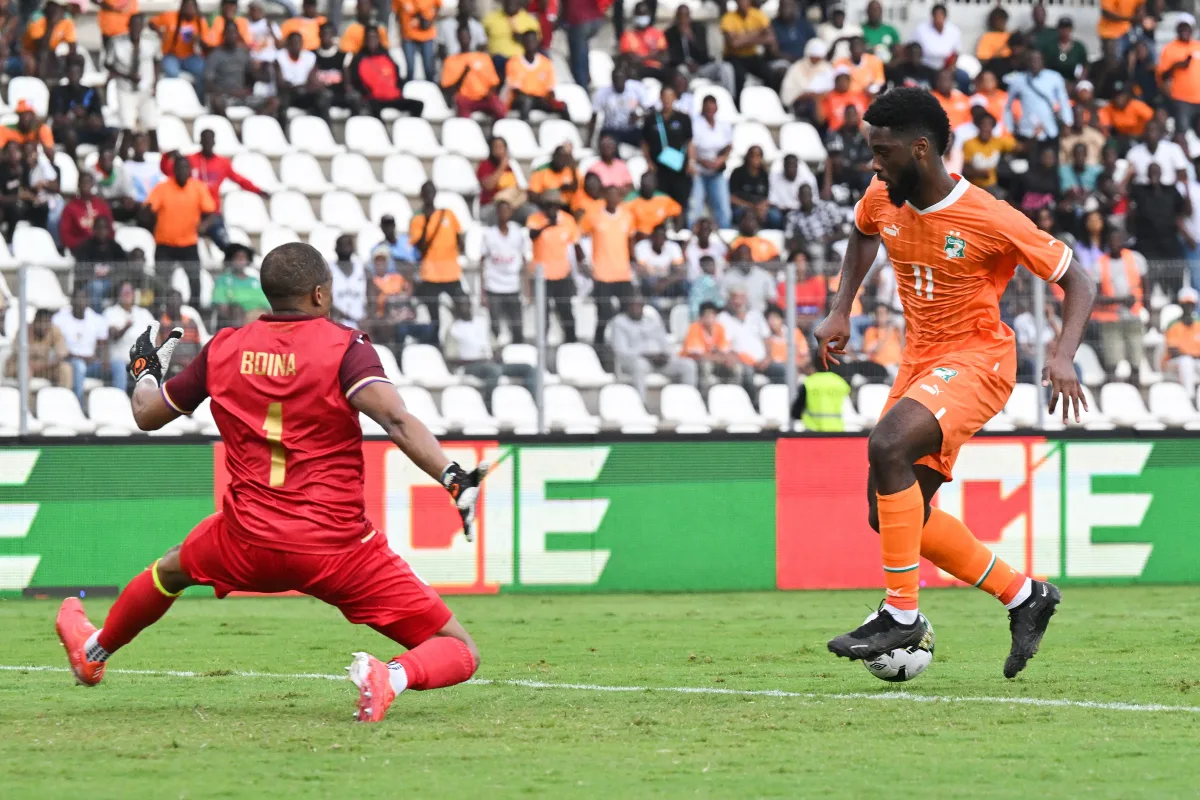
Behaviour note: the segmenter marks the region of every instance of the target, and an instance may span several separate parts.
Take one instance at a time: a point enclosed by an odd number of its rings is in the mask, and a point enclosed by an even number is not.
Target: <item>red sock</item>
[[[426,690],[446,687],[461,683],[469,679],[475,671],[474,659],[469,648],[461,640],[448,636],[437,636],[429,639],[417,647],[393,659],[403,666],[408,679],[408,689]]]
[[[128,583],[110,610],[96,641],[110,654],[127,644],[141,631],[158,621],[169,609],[178,595],[167,593],[157,578],[156,563]]]

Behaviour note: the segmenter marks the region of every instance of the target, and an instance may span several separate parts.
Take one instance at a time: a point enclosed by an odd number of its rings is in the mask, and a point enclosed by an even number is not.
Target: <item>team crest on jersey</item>
[[[944,367],[937,367],[932,370],[933,375],[940,378],[945,382],[949,383],[950,380],[958,374],[956,370]]]
[[[944,254],[948,258],[964,258],[965,254],[966,242],[957,233],[952,231],[945,236]]]

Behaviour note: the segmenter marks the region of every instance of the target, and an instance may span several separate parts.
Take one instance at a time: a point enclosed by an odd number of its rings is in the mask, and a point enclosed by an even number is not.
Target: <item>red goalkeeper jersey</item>
[[[221,330],[182,373],[166,382],[161,390],[165,401],[177,411],[190,414],[206,397],[212,397],[212,414],[224,440],[229,483],[223,502],[223,513],[233,533],[268,548],[297,553],[337,553],[354,546],[373,529],[365,514],[362,434],[357,411],[348,399],[370,382],[387,380],[377,354],[365,334],[322,318],[299,315],[265,315],[243,328]]]

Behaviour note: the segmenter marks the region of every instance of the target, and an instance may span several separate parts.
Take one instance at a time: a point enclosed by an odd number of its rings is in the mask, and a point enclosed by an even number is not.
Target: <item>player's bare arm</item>
[[[1055,344],[1054,353],[1047,361],[1042,378],[1043,385],[1050,388],[1049,412],[1054,413],[1061,397],[1063,423],[1067,422],[1069,408],[1073,407],[1076,423],[1081,420],[1080,409],[1088,410],[1082,387],[1074,368],[1073,360],[1084,333],[1096,294],[1095,283],[1073,256],[1070,265],[1058,282],[1064,292],[1062,329]]]
[[[850,312],[855,297],[877,256],[881,238],[878,234],[872,235],[864,234],[855,227],[851,231],[843,263],[840,284],[831,304],[830,313],[814,328],[814,335],[817,340],[817,356],[826,369],[829,363],[839,363],[833,355],[843,355],[850,336]]]

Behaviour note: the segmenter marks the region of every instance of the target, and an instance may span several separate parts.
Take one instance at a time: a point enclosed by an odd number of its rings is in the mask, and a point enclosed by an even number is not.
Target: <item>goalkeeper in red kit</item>
[[[263,259],[260,281],[273,311],[242,328],[220,330],[183,372],[162,384],[180,330],[156,349],[147,330],[131,350],[130,371],[136,383],[132,401],[134,417],[142,430],[156,430],[210,398],[213,417],[224,441],[229,482],[221,511],[201,521],[185,539],[127,584],[98,630],[88,621],[79,598],[67,598],[60,607],[55,625],[78,683],[91,686],[101,682],[107,659],[166,613],[180,593],[191,585],[211,586],[220,598],[234,591],[272,593],[297,590],[337,607],[351,623],[368,625],[408,650],[386,664],[366,653],[355,653],[348,672],[360,692],[356,720],[379,722],[399,692],[447,687],[470,679],[480,663],[476,645],[439,596],[413,572],[366,517],[360,411],[375,420],[415,464],[446,487],[461,516],[467,538],[473,538],[476,505],[486,465],[469,472],[448,459],[430,431],[408,412],[364,333],[329,321],[332,276],[325,260],[313,247],[299,243],[279,246]]]

